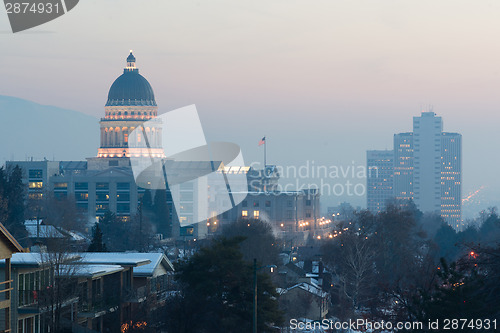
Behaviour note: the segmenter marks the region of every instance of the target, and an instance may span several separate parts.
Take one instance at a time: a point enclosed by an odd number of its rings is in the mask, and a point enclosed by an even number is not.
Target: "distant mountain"
[[[0,95],[0,166],[7,160],[25,160],[32,157],[38,160],[45,158],[59,160],[83,160],[87,157],[96,156],[99,143],[99,126],[97,118],[76,111],[63,109],[53,106],[42,105],[23,99]]]

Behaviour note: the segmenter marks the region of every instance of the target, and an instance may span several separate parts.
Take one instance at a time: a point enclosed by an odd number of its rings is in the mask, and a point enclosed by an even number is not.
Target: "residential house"
[[[288,316],[292,318],[305,318],[315,320],[321,320],[325,318],[328,313],[329,302],[330,298],[328,293],[323,291],[321,287],[313,281],[315,280],[310,278],[309,282],[302,282],[281,291],[280,299],[279,299],[281,308],[285,310]]]
[[[118,306],[114,320],[110,321],[103,320],[104,329],[109,329],[114,332],[117,324],[122,325],[129,322],[134,319],[132,304],[136,302],[134,287],[134,278],[133,274],[134,270],[141,266],[146,265],[152,262],[144,256],[140,256],[139,253],[129,253],[125,252],[119,253],[101,253],[93,252],[91,253],[80,253],[81,257],[80,264],[85,265],[116,265],[124,268],[118,273],[119,279],[114,276],[104,277],[102,283],[102,288],[113,290],[113,295],[117,297],[112,298],[114,306]],[[94,288],[100,288],[101,285],[97,284]],[[104,305],[107,307],[112,304],[109,303]],[[102,327],[100,332],[105,332]],[[87,288],[91,287],[87,283]]]
[[[71,294],[63,295],[58,295],[55,290],[55,279],[54,268],[56,265],[52,262],[50,257],[39,253],[16,253],[12,255],[10,263],[11,269],[12,291],[11,306],[12,310],[10,318],[11,328],[13,332],[25,333],[40,332],[47,332],[49,326],[55,326],[52,317],[55,307],[60,313],[67,312],[75,312],[78,298]],[[6,260],[0,260],[0,272],[8,270]],[[67,257],[68,261],[76,259],[78,257]],[[71,327],[71,322],[65,325]],[[73,316],[69,315],[68,320]]]
[[[0,222],[0,258],[4,263],[3,274],[0,274],[0,332],[11,332],[11,315],[12,311],[11,306],[12,289],[11,266],[11,258],[14,253],[23,252],[23,248],[21,246],[3,225]]]

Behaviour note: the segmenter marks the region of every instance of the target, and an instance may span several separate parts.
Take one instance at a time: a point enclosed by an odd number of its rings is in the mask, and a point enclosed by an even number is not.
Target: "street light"
[[[258,259],[254,258],[253,270],[254,278],[254,299],[253,320],[253,333],[257,333],[257,271],[260,270],[264,268],[270,268],[272,273],[274,268],[278,268],[277,267],[276,265],[267,265],[259,267],[257,267],[257,260]]]

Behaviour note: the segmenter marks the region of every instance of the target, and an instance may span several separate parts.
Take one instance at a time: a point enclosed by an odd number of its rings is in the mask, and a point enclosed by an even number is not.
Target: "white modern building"
[[[462,136],[458,133],[443,132],[443,120],[433,112],[422,112],[421,116],[413,117],[413,132],[394,134],[394,198],[404,203],[412,199],[421,212],[433,212],[441,215],[445,222],[457,229],[462,228],[462,202],[461,198],[462,168]]]
[[[413,132],[408,132],[406,133],[399,133],[394,135],[394,175],[393,180],[394,198],[402,202],[406,202],[413,199]]]
[[[442,133],[441,140],[441,149],[442,153],[441,158],[441,215],[444,220],[457,229],[463,228],[462,221],[462,188],[461,184],[462,180],[462,138],[461,134],[455,133]]]
[[[441,138],[443,127],[442,118],[435,115],[434,112],[422,112],[421,116],[413,118],[413,136],[414,158],[413,184],[414,202],[421,211],[439,213],[441,206]]]

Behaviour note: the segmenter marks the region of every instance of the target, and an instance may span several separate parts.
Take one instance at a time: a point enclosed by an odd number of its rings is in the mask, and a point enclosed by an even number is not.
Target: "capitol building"
[[[7,162],[7,165],[19,165],[24,169],[30,199],[40,199],[46,189],[50,189],[56,198],[74,198],[78,209],[86,214],[90,225],[107,211],[111,211],[124,220],[127,220],[140,212],[141,199],[147,189],[139,187],[136,183],[131,165],[131,158],[138,157],[164,159],[165,155],[161,145],[162,123],[158,117],[158,109],[153,90],[146,78],[140,74],[136,64],[136,59],[131,50],[126,60],[126,65],[121,75],[112,83],[104,109],[104,116],[100,121],[100,145],[95,156],[82,161],[17,161]],[[193,212],[185,211],[183,216],[179,216],[175,213],[170,192],[167,188],[166,199],[169,213],[157,227],[157,233],[165,237],[180,237],[203,238],[206,234],[206,225],[202,223],[180,227],[179,218],[189,220]],[[203,190],[195,186],[188,190],[193,193],[183,196],[190,198],[204,195]],[[146,144],[135,147],[129,144],[130,136],[135,133],[137,142]]]
[[[154,198],[158,188],[164,188],[168,214],[155,223],[156,233],[161,237],[185,240],[203,239],[222,225],[241,219],[260,219],[270,222],[283,232],[300,232],[316,229],[319,215],[319,191],[313,190],[279,192],[275,189],[279,178],[276,166],[267,165],[262,171],[241,165],[226,165],[221,161],[183,161],[167,157],[162,146],[164,125],[158,111],[153,89],[147,79],[139,73],[134,54],[129,52],[123,73],[112,83],[104,109],[104,117],[100,119],[100,142],[96,156],[88,158],[84,161],[7,161],[7,167],[18,165],[23,169],[28,199],[40,199],[51,191],[56,198],[73,200],[78,208],[87,218],[89,227],[109,210],[125,221],[141,214],[142,197],[149,190]],[[132,167],[138,161],[160,161],[163,171],[162,177],[150,178],[162,183],[160,187],[148,186],[149,182],[139,181]],[[166,179],[180,176],[193,180],[178,186],[169,186]],[[240,175],[244,181],[244,186],[230,186],[226,179]],[[194,177],[208,170],[210,177]],[[247,192],[247,183],[252,185]],[[146,169],[146,180],[150,179]],[[240,199],[234,200],[237,195]]]
[[[164,157],[163,151],[161,147],[161,138],[162,130],[161,123],[158,122],[152,126],[144,128],[150,147],[146,148],[128,148],[128,137],[133,130],[141,126],[146,120],[156,119],[158,110],[154,95],[153,89],[149,83],[143,76],[139,74],[139,70],[136,66],[136,59],[131,52],[127,59],[127,64],[124,69],[124,73],[116,79],[109,90],[108,97],[105,107],[105,117],[100,120],[100,131],[101,139],[97,157],[100,158],[145,157],[151,156],[156,157]],[[149,121],[148,124],[153,123]]]

